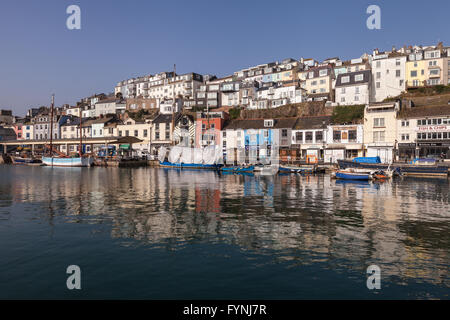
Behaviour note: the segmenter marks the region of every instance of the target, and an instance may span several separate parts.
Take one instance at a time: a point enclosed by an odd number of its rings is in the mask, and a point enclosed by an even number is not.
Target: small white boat
[[[69,167],[90,167],[93,163],[93,158],[89,157],[76,157],[72,158],[52,157],[42,157],[42,162],[47,166]]]

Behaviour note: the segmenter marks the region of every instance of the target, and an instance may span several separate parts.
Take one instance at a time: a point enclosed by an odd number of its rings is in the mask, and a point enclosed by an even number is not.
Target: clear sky
[[[338,56],[342,59],[355,58],[376,48],[384,50],[411,44],[435,45],[439,40],[450,46],[450,0],[391,0],[387,1],[369,0],[313,1],[219,0],[166,0],[162,1],[142,0],[85,0],[81,1],[73,0],[2,0],[0,10],[0,108],[12,109],[16,115],[23,115],[29,107],[49,104],[51,94],[56,93],[56,105],[73,104],[81,98],[96,93],[113,91],[116,83],[130,77],[173,70],[173,63],[177,64],[177,73],[193,72],[223,76],[242,68],[290,57],[297,59],[301,57],[322,59]],[[81,30],[68,30],[66,9],[71,3],[81,7]],[[366,9],[371,3],[381,7],[381,30],[368,30]]]

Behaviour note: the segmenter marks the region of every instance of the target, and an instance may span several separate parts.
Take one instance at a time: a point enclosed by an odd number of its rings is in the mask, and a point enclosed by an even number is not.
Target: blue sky
[[[117,82],[130,77],[170,70],[177,64],[177,73],[196,72],[224,76],[236,70],[258,64],[288,58],[312,57],[320,60],[336,56],[346,59],[357,57],[376,48],[383,50],[410,44],[436,44],[439,40],[450,46],[450,0],[406,1],[381,1],[371,0],[321,1],[211,0],[173,1],[129,0],[125,1],[91,0],[45,0],[39,1],[9,0],[2,2],[0,13],[0,108],[11,108],[16,115],[23,115],[29,107],[49,104],[51,94],[56,93],[56,104],[73,103],[83,97],[102,92],[112,92]],[[75,3],[81,7],[81,30],[67,30],[66,25],[66,7]],[[366,9],[372,3],[381,7],[381,30],[366,29]]]

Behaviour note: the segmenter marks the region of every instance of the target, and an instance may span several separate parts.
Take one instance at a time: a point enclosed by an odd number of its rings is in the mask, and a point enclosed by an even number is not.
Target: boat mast
[[[174,79],[173,84],[173,97],[172,114],[172,129],[171,127],[172,135],[172,139],[171,144],[173,145],[175,144],[174,137],[174,112],[176,103],[175,90],[176,69],[176,64],[174,64],[173,79]]]
[[[53,153],[53,126],[54,108],[54,94],[52,94],[51,105],[51,115],[50,113],[51,118],[50,133],[50,157],[52,157]]]
[[[79,154],[81,158],[82,156],[82,114],[81,109],[80,107],[79,119],[80,119],[79,123],[80,133],[80,139]]]

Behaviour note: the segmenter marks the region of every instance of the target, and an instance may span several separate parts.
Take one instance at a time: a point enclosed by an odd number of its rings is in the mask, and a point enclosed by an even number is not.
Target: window
[[[396,59],[396,66],[400,66],[400,59]]]
[[[385,132],[383,131],[374,131],[373,134],[373,138],[374,142],[384,142],[385,140]]]
[[[344,94],[345,94],[346,91],[345,88],[341,88],[341,93]]]
[[[355,87],[355,94],[359,94],[360,92],[360,87]]]
[[[382,62],[378,61],[376,63],[376,68],[380,68],[381,67],[381,63]]]
[[[340,142],[341,138],[341,131],[333,131],[333,140],[336,142]]]
[[[396,77],[400,77],[401,75],[401,70],[396,70]]]
[[[407,120],[402,120],[401,122],[401,126],[404,127],[409,127],[409,121]]]
[[[376,82],[376,88],[378,88],[379,90],[380,86],[380,82]]]
[[[319,76],[326,76],[328,72],[327,73],[327,69],[323,69],[325,70],[320,70],[319,72]]]
[[[137,137],[138,137],[138,130],[134,130],[134,136]]]
[[[118,132],[119,137],[123,136],[122,135],[122,131],[120,129]]]
[[[355,76],[355,81],[363,81],[363,74],[359,74]]]
[[[316,142],[320,142],[323,141],[323,132],[321,131],[316,131],[315,134],[315,138]]]
[[[341,78],[341,82],[344,83],[348,83],[350,81],[350,77],[349,76],[345,76]]]
[[[357,131],[355,130],[349,130],[348,133],[348,138],[350,142],[355,142],[357,138]]]
[[[413,71],[411,71],[410,74],[411,77],[417,77],[417,71],[415,70]]]
[[[296,141],[303,141],[303,132],[296,132]]]
[[[385,119],[383,118],[374,118],[374,127],[384,127],[385,125]]]
[[[165,134],[165,139],[168,140],[170,139],[170,131],[166,131]]]
[[[159,132],[155,132],[155,139],[158,140],[160,139],[160,133]]]
[[[287,137],[288,130],[286,129],[282,129],[282,137]]]
[[[381,72],[377,72],[376,75],[376,79],[380,79],[381,77]]]
[[[309,131],[305,133],[305,142],[308,143],[312,143],[313,139],[313,132]]]

